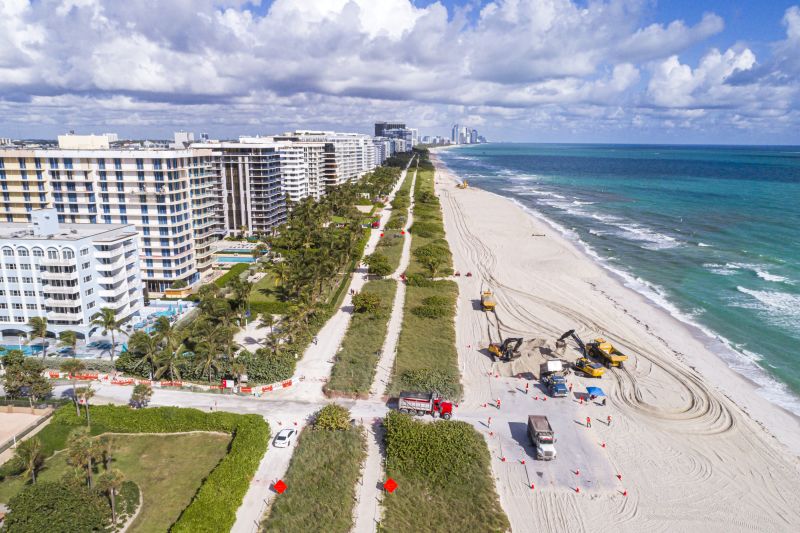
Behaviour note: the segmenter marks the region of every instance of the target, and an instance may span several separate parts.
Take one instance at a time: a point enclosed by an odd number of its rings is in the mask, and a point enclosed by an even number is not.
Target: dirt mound
[[[539,379],[541,366],[544,363],[549,360],[562,358],[563,350],[557,350],[555,344],[554,340],[539,338],[524,340],[520,348],[521,356],[510,362],[501,363],[497,365],[500,374],[507,377],[514,376],[521,374],[527,374],[532,375],[535,379]]]

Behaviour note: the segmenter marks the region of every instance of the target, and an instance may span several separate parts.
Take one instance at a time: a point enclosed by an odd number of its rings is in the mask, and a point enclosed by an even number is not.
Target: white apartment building
[[[29,223],[32,210],[51,207],[56,208],[59,222],[71,224],[133,224],[138,231],[143,279],[149,292],[159,293],[180,279],[191,285],[199,279],[201,271],[212,267],[211,243],[223,235],[219,177],[210,150],[150,150],[87,148],[65,149],[0,149],[0,221]],[[107,137],[98,136],[82,140],[67,135],[66,146],[107,146]]]
[[[29,331],[27,323],[31,317],[47,317],[49,337],[66,330],[75,331],[82,339],[98,333],[91,323],[92,316],[104,308],[114,309],[118,320],[124,322],[138,315],[144,305],[143,286],[139,267],[138,232],[132,224],[59,224],[57,210],[51,208],[30,211],[31,223],[4,223],[0,228],[0,332],[3,337],[16,337]]]
[[[273,137],[278,141],[324,143],[324,174],[323,183],[325,188],[335,187],[343,183],[357,179],[376,167],[375,150],[371,136],[357,133],[344,133],[328,131],[318,131],[298,130]]]

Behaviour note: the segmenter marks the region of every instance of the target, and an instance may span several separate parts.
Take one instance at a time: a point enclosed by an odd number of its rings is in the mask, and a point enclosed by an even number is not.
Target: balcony
[[[46,314],[48,320],[55,320],[74,321],[83,322],[84,317],[82,312],[68,313],[48,311]]]
[[[75,294],[80,292],[80,286],[77,285],[73,286],[60,286],[44,285],[41,290],[46,298],[50,294]]]
[[[43,257],[38,260],[42,266],[49,267],[72,267],[76,266],[77,258],[72,258],[68,259],[60,258],[55,259],[46,257]]]
[[[47,294],[45,294],[44,302],[46,306],[53,307],[74,307],[80,305],[80,298],[72,299],[56,299],[47,297]]]
[[[70,281],[74,280],[77,281],[79,277],[78,271],[68,272],[51,272],[46,270],[41,272],[40,273],[40,278],[44,280],[49,280]]]

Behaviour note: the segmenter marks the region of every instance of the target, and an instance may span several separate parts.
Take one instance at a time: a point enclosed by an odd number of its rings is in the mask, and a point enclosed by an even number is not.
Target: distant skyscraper
[[[454,144],[458,144],[459,142],[459,133],[460,129],[458,124],[455,124],[452,128],[451,136],[451,140]]]
[[[476,129],[472,129],[471,131],[470,138],[470,143],[475,145],[478,141],[478,133]]]
[[[386,137],[385,132],[386,130],[395,129],[406,129],[405,123],[394,121],[396,122],[377,122],[374,124],[376,137]]]

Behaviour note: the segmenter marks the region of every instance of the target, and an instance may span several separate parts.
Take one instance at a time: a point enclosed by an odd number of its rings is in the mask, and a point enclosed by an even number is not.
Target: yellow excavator
[[[493,294],[491,290],[486,290],[481,293],[481,303],[483,311],[494,311],[496,304]]]
[[[601,364],[593,362],[588,359],[584,357],[579,359],[574,363],[574,368],[581,371],[585,374],[590,377],[601,378],[605,371],[605,370]]]
[[[496,361],[498,357],[502,361],[510,361],[521,356],[519,349],[523,341],[523,338],[507,338],[501,343],[491,343],[488,348],[489,351],[492,356],[492,360]]]
[[[468,186],[468,181],[465,179],[457,185],[457,188],[460,189],[466,189],[470,186]]]

